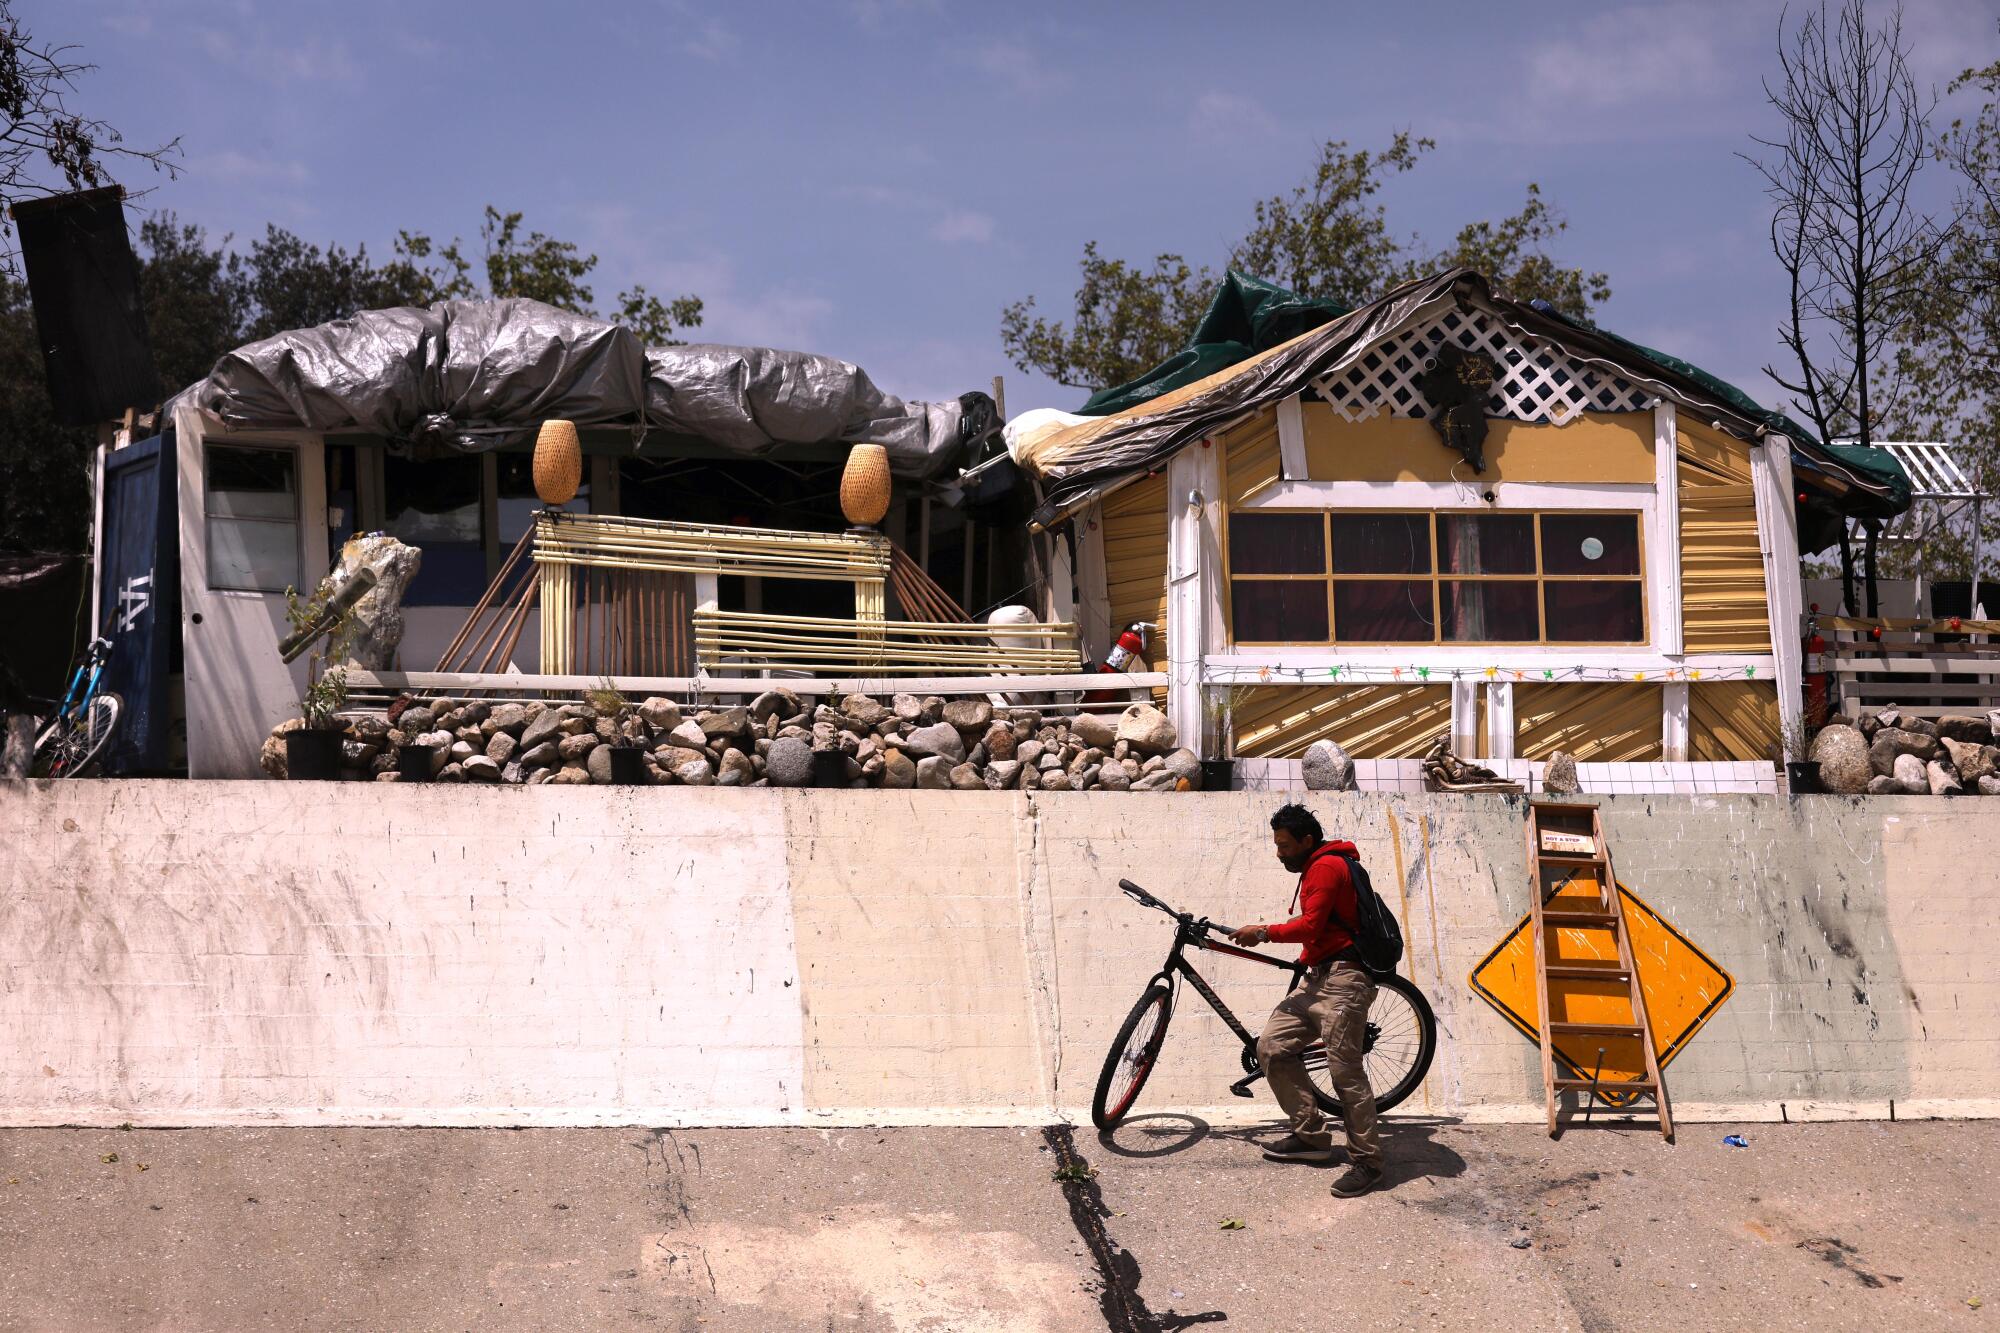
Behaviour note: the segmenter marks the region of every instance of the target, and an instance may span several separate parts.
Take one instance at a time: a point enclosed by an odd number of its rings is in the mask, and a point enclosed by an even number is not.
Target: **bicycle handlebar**
[[[1197,919],[1188,913],[1176,911],[1152,894],[1128,879],[1121,879],[1118,886],[1142,905],[1155,908],[1186,924],[1211,933],[1229,935],[1234,933],[1233,928],[1201,918]]]

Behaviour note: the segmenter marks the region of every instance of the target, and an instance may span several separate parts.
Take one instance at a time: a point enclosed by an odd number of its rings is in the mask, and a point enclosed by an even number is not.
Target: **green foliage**
[[[321,731],[337,727],[334,716],[345,704],[348,692],[345,667],[360,628],[355,609],[351,607],[336,618],[308,659],[308,685],[301,695],[301,716],[307,728]],[[310,598],[302,599],[295,588],[286,588],[286,619],[294,632],[302,631],[322,619],[335,589],[331,579],[323,577]],[[340,664],[328,669],[328,663]]]
[[[1885,437],[1956,443],[1976,485],[1989,494],[2000,494],[2000,60],[1986,66],[1963,71],[1950,87],[1954,94],[1970,89],[1982,94],[1982,107],[1969,119],[1957,118],[1940,134],[1935,157],[1954,174],[1956,224],[1946,234],[1924,281],[1905,290],[1892,308],[1891,345],[1878,376],[1885,385]],[[1973,546],[1969,512],[1916,550],[1899,543],[1884,547],[1884,572],[1901,577],[1921,572],[1932,578],[1969,578]],[[1993,555],[2000,550],[2000,504],[1988,503],[1980,539],[1986,551],[1983,582],[2000,574]]]
[[[93,438],[91,431],[56,425],[47,392],[43,363],[24,284],[0,274],[0,550],[30,550],[71,553],[87,550],[87,517],[90,511],[90,463]]]
[[[1498,289],[1521,300],[1546,299],[1565,313],[1583,318],[1611,295],[1607,275],[1560,265],[1545,248],[1567,225],[1532,182],[1521,210],[1506,219],[1468,223],[1442,251],[1427,251],[1418,237],[1392,232],[1385,207],[1374,198],[1390,179],[1414,169],[1435,143],[1405,132],[1377,154],[1336,140],[1323,144],[1310,176],[1294,190],[1255,203],[1251,230],[1229,251],[1227,266],[1305,295],[1357,306],[1404,281],[1461,263],[1487,275]],[[1006,307],[1001,319],[1002,342],[1013,365],[1077,388],[1096,389],[1127,382],[1181,350],[1201,319],[1218,275],[1178,254],[1160,254],[1149,268],[1105,257],[1093,239],[1084,248],[1073,314],[1067,324],[1039,316],[1033,296]]]
[[[629,701],[616,687],[612,678],[608,675],[601,678],[596,685],[585,691],[585,699],[600,718],[611,720],[618,720],[629,707]]]

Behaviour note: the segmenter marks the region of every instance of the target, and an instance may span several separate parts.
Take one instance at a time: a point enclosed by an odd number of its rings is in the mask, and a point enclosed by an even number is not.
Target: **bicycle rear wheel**
[[[1110,1130],[1120,1123],[1138,1097],[1157,1060],[1171,1016],[1171,988],[1156,980],[1142,995],[1120,1027],[1105,1060],[1093,1097],[1092,1120],[1100,1130]]]
[[[1435,1054],[1436,1026],[1434,1014],[1421,990],[1401,975],[1390,975],[1377,980],[1377,993],[1370,1012],[1362,1066],[1374,1093],[1377,1112],[1386,1111],[1408,1098],[1422,1082]],[[1340,1105],[1329,1078],[1324,1046],[1315,1042],[1302,1054],[1315,1100],[1326,1114],[1340,1116]]]
[[[45,730],[37,745],[33,770],[35,777],[72,778],[87,776],[102,757],[114,734],[122,714],[122,700],[116,693],[104,692],[92,696],[81,710],[59,718]]]

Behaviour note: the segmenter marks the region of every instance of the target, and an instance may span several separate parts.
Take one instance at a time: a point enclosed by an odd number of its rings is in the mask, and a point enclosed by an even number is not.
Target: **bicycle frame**
[[[1170,986],[1174,978],[1184,978],[1244,1045],[1247,1077],[1232,1086],[1232,1091],[1247,1096],[1249,1086],[1263,1076],[1256,1064],[1254,1053],[1257,1040],[1185,956],[1187,948],[1219,953],[1289,972],[1288,993],[1298,985],[1304,973],[1302,965],[1210,939],[1211,933],[1232,934],[1231,928],[1182,913],[1173,913],[1154,898],[1149,904],[1170,912],[1176,920],[1176,935],[1166,959],[1152,980],[1167,980]]]

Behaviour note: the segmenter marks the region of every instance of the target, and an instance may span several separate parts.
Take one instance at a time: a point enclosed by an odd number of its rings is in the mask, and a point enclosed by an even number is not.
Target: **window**
[[[1639,515],[1629,512],[1537,513],[1516,511],[1459,513],[1245,511],[1230,514],[1228,537],[1230,610],[1234,641],[1241,643],[1638,643],[1646,638]]]
[[[531,452],[504,452],[496,456],[497,482],[497,532],[498,558],[503,560],[533,524],[535,514],[545,508],[534,487]],[[590,490],[588,476],[590,468],[586,466],[585,477],[574,498],[562,508],[571,512],[590,512]]]
[[[420,566],[404,597],[405,605],[474,605],[489,583],[482,517],[483,459],[475,455],[444,457],[422,462],[387,454],[383,459],[384,532],[423,551]]]
[[[208,586],[213,589],[280,593],[301,583],[296,454],[291,450],[210,444],[204,445],[204,493]]]

